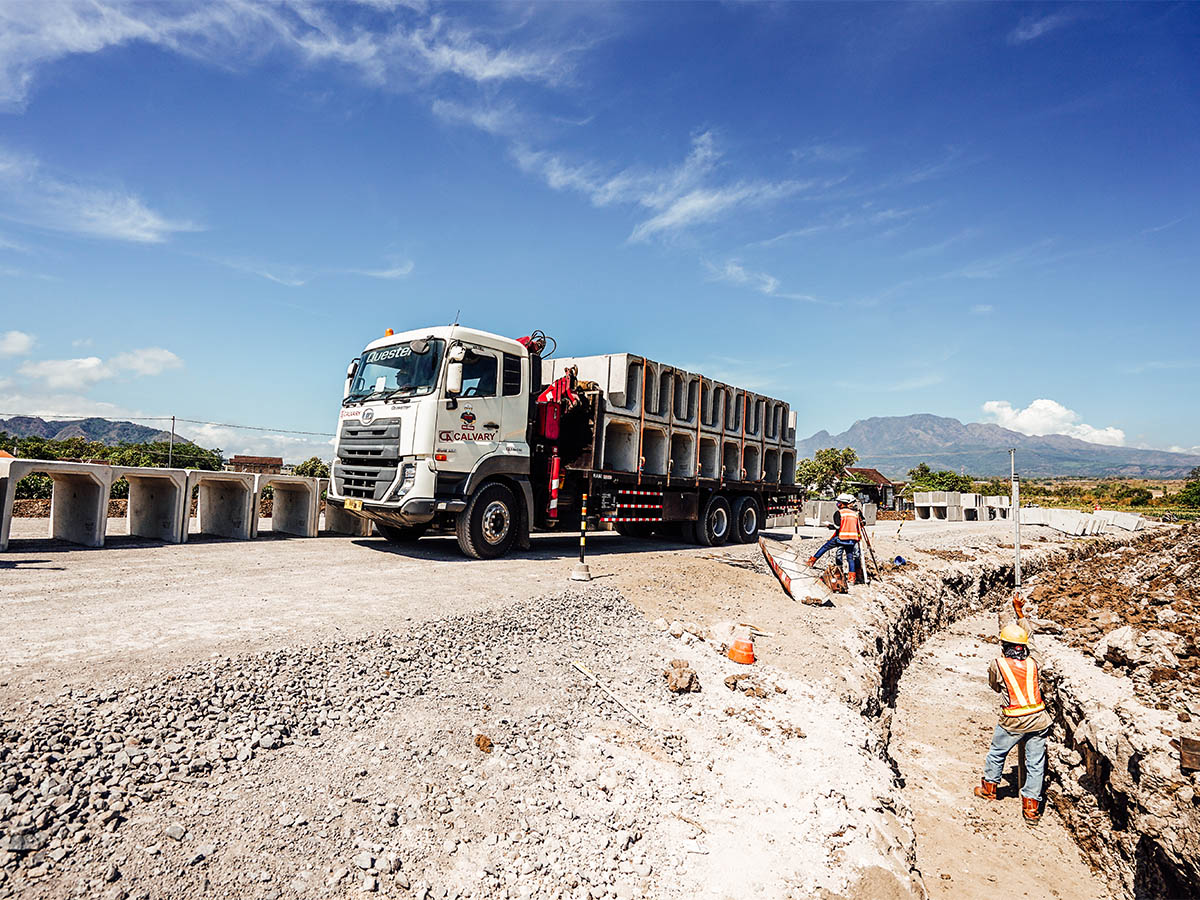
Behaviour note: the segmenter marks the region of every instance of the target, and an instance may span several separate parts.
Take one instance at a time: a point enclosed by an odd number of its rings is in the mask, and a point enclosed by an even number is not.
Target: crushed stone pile
[[[370,637],[229,658],[166,673],[156,680],[72,691],[0,715],[0,896],[137,898],[342,896],[579,898],[691,897],[712,891],[837,897],[866,870],[907,882],[912,832],[888,765],[876,751],[861,716],[814,686],[759,668],[764,690],[726,689],[721,682],[739,667],[688,634],[679,640],[654,629],[614,590],[590,586],[516,604],[501,611],[454,617]],[[680,671],[705,689],[671,692],[662,673]],[[608,693],[577,674],[575,660],[594,671]]]

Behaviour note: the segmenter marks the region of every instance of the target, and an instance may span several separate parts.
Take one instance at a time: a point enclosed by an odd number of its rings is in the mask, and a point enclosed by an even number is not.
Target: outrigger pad
[[[761,537],[758,542],[768,565],[779,581],[788,596],[809,605],[833,606],[833,593],[826,584],[809,569],[787,545]]]

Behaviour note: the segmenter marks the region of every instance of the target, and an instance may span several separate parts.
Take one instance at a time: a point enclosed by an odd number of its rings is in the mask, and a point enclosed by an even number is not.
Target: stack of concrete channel
[[[601,467],[607,471],[642,474],[680,481],[711,480],[727,483],[793,484],[795,479],[795,418],[787,403],[632,354],[609,354],[597,356],[551,359],[544,362],[543,379],[548,383],[564,375],[567,367],[576,367],[579,380],[596,382],[604,393],[607,409],[599,436]]]
[[[1006,496],[988,496],[972,493],[941,491],[914,493],[915,519],[943,520],[952,522],[973,521],[984,521],[1009,518],[1010,498]]]
[[[1047,508],[1021,508],[1021,523],[1028,525],[1046,525],[1066,534],[1076,536],[1102,534],[1105,530],[1117,528],[1129,531],[1136,531],[1144,526],[1145,521],[1140,515],[1112,510],[1100,510],[1093,513],[1086,513],[1074,510]]]
[[[832,525],[834,512],[838,509],[835,500],[809,500],[804,502],[802,511],[803,523],[811,527]],[[868,526],[875,525],[877,521],[877,505],[873,503],[864,503],[860,507],[863,523]]]
[[[259,536],[259,502],[266,487],[273,488],[272,532],[316,538],[320,520],[320,498],[327,480],[288,475],[109,465],[45,460],[2,458],[0,462],[0,552],[8,547],[17,482],[29,474],[45,474],[53,480],[49,537],[89,547],[103,547],[106,535],[108,505],[112,484],[122,477],[130,484],[126,517],[128,535],[174,543],[186,542],[190,536],[190,497],[197,495],[198,533],[243,540]],[[331,506],[325,510],[326,531],[363,536],[371,523]]]

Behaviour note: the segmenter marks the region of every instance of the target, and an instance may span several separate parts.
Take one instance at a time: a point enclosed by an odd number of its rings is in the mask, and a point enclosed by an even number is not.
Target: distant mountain
[[[152,428],[125,421],[114,421],[95,417],[64,421],[48,421],[39,417],[20,416],[0,420],[0,430],[16,437],[42,437],[48,439],[62,440],[78,437],[111,445],[127,442],[132,443],[166,441],[170,440],[170,432]],[[185,440],[176,433],[176,441],[181,443]]]
[[[859,455],[859,465],[877,468],[890,478],[904,479],[911,468],[924,461],[934,468],[949,469],[981,477],[1008,476],[1010,469],[1008,448],[1017,448],[1017,472],[1028,477],[1065,476],[1175,478],[1186,476],[1193,467],[1200,466],[1200,455],[1195,455],[1100,445],[1061,435],[1029,436],[991,424],[967,423],[926,413],[899,417],[877,417],[861,420],[837,436],[823,430],[796,444],[799,457],[811,457],[816,450],[829,447],[853,447]]]

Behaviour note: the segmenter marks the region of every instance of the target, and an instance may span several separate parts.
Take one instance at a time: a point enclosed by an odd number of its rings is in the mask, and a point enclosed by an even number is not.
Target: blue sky
[[[798,433],[839,432],[861,417],[925,412],[1134,446],[1200,448],[1200,203],[1200,6],[1193,4],[681,4],[428,5],[421,2],[121,4],[11,0],[0,5],[0,413],[162,415],[313,431],[333,429],[346,362],[385,329],[461,321],[515,337],[538,327],[554,335],[565,355],[633,351],[789,400],[798,415]],[[307,455],[321,439],[193,426],[182,431],[229,450]]]

